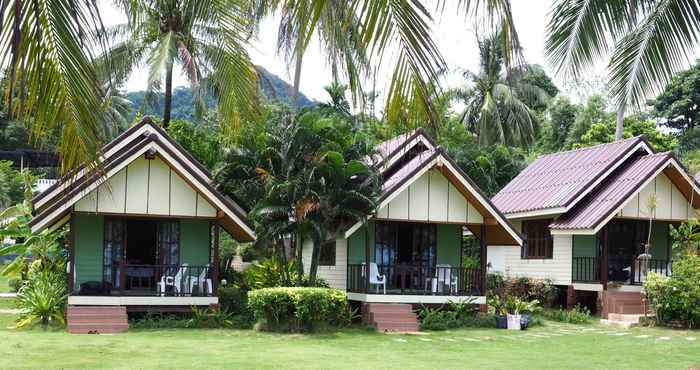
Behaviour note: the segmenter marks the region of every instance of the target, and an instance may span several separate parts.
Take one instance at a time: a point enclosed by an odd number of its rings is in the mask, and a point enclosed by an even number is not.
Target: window
[[[325,242],[321,246],[319,256],[319,261],[318,266],[336,266],[336,247],[335,240],[330,240]]]
[[[553,255],[553,240],[549,228],[549,224],[553,221],[550,219],[544,219],[542,220],[530,220],[522,222],[522,229],[526,239],[523,248],[522,259],[551,259]]]

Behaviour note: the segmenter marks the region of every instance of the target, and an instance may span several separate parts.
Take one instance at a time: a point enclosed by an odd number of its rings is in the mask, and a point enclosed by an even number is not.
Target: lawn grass
[[[690,341],[688,337],[700,337],[700,332],[653,328],[613,329],[593,325],[577,326],[549,323],[545,326],[521,332],[491,329],[459,330],[429,333],[425,335],[386,335],[362,328],[353,328],[330,334],[306,335],[269,334],[243,330],[203,330],[197,329],[131,330],[127,333],[112,335],[70,335],[61,330],[44,331],[38,328],[27,330],[8,329],[15,317],[10,315],[0,315],[0,368],[32,369],[69,368],[176,368],[199,369],[222,368],[291,369],[324,368],[345,369],[370,368],[393,369],[479,368],[484,369],[579,369],[604,368],[627,369],[686,369],[692,365],[700,365],[700,340]],[[621,336],[613,334],[622,332],[629,333]],[[649,338],[636,338],[647,334]]]
[[[0,293],[10,292],[9,281],[9,277],[1,275],[0,276]],[[0,270],[4,269],[4,264],[0,264]]]
[[[0,309],[16,309],[15,300],[14,298],[0,298]]]

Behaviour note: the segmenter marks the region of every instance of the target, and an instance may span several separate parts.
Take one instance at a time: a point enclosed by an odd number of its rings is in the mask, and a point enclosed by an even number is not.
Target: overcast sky
[[[437,19],[433,29],[433,36],[437,43],[449,68],[453,72],[448,79],[448,84],[454,86],[463,83],[463,79],[459,77],[459,71],[468,70],[476,71],[478,67],[478,52],[475,35],[470,21],[463,16],[446,13]],[[530,63],[542,64],[551,76],[551,69],[547,66],[544,55],[545,25],[553,0],[512,0],[513,14],[526,59]],[[283,58],[276,53],[276,42],[278,19],[268,19],[261,26],[259,37],[251,43],[250,53],[253,62],[288,81],[291,81],[289,69]],[[301,82],[301,91],[310,98],[323,101],[328,99],[323,88],[331,80],[330,71],[324,60],[317,43],[312,43],[304,59]],[[141,69],[134,72],[124,89],[129,91],[146,89],[147,73]],[[110,25],[124,22],[125,18],[105,1],[102,12],[106,24]],[[180,73],[176,73],[174,80],[176,86],[188,84]],[[386,80],[377,82],[379,91],[386,91],[388,87]],[[603,74],[602,67],[591,72],[591,76]],[[563,81],[556,76],[552,76],[559,87],[563,87]]]

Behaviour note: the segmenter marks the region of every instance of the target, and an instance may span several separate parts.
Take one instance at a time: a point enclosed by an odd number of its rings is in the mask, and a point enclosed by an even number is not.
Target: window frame
[[[535,219],[531,220],[522,220],[522,232],[525,237],[521,259],[542,260],[553,259],[553,237],[549,228],[549,224],[554,220],[551,219]]]
[[[318,262],[318,266],[335,267],[337,262],[336,239],[332,239],[326,241],[321,244],[319,251]],[[324,257],[328,258],[329,255],[324,254],[324,250],[328,251],[332,251],[332,263],[330,263],[324,259]]]

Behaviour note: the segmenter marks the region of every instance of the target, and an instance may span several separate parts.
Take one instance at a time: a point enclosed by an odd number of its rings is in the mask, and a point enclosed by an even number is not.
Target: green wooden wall
[[[82,283],[88,281],[102,281],[103,265],[104,215],[75,213],[75,224],[75,263],[76,291]],[[209,263],[210,247],[210,236],[209,221],[200,219],[181,219],[180,224],[180,262],[196,266],[203,266]]]
[[[75,219],[74,224],[76,229],[74,234],[75,242],[75,266],[76,290],[81,283],[88,281],[102,281],[103,261],[103,251],[104,217],[100,215],[74,214]]]
[[[461,237],[461,226],[450,224],[437,224],[437,263],[442,264],[449,264],[454,267],[458,267],[460,263]],[[351,235],[348,240],[348,264],[360,264],[365,262],[365,227],[363,226]],[[374,221],[369,221],[370,243],[370,260],[373,261],[374,257]]]
[[[181,241],[180,239],[181,262],[196,266],[203,266],[209,263],[210,248],[209,221],[205,220],[189,219],[183,219],[180,223]]]

